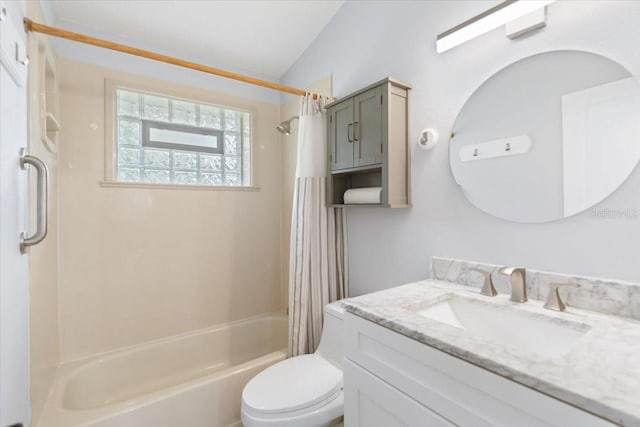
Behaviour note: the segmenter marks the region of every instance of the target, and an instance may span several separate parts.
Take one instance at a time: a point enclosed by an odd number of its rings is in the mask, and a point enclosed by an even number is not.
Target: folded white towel
[[[358,188],[346,190],[344,194],[344,204],[381,204],[381,193],[382,187],[367,187],[365,188]]]

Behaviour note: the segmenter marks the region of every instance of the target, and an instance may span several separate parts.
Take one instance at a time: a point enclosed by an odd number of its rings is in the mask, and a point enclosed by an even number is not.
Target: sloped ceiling
[[[75,0],[48,0],[48,5],[54,16],[55,25],[76,31],[83,30],[92,35],[112,35],[133,45],[156,46],[164,53],[172,54],[186,59],[205,58],[208,64],[231,67],[235,70],[244,70],[277,80],[282,76],[323,29],[342,5],[344,1],[284,0],[246,1],[202,1],[98,0],[81,1]]]

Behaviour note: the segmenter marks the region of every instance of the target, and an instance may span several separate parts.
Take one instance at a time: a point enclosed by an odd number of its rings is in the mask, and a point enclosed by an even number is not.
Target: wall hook
[[[479,143],[475,142],[471,144],[460,147],[460,158],[461,162],[480,160],[524,154],[530,152],[532,144],[531,138],[527,135],[520,135]]]

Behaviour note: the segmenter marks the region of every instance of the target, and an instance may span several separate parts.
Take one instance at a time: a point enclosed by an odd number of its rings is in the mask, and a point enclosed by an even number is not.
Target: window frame
[[[105,78],[105,169],[104,180],[100,185],[104,187],[126,187],[207,190],[240,191],[255,191],[261,188],[256,184],[255,169],[255,124],[257,120],[257,112],[254,107],[235,102],[219,101],[229,95],[219,95],[196,88],[169,83],[159,83],[140,82],[132,83]],[[240,172],[241,181],[247,184],[235,185],[185,184],[172,182],[162,183],[119,181],[118,176],[118,113],[117,94],[118,90],[130,91],[180,101],[200,104],[217,108],[249,114],[249,142],[245,141],[243,130],[240,128],[240,151],[248,142],[249,146],[248,167],[248,180],[244,180],[245,171]],[[147,122],[153,122],[162,125],[169,125],[173,130],[183,126],[192,130],[219,132],[218,137],[222,136],[222,151],[224,151],[224,130],[209,129],[178,123],[157,122],[153,120],[140,118],[141,127]],[[181,145],[177,147],[167,147],[163,149],[174,149],[182,151],[192,151]],[[193,152],[201,152],[208,153],[207,147],[196,147]],[[144,135],[141,128],[141,146],[143,146]],[[240,155],[241,159],[248,157],[244,154]],[[240,169],[246,167],[241,161]]]
[[[200,152],[224,155],[224,131],[215,129],[204,128],[185,124],[161,122],[147,119],[141,119],[141,146],[145,147],[183,151]],[[151,128],[176,131],[203,135],[216,136],[219,143],[217,148],[184,144],[166,142],[152,141],[150,135]],[[241,144],[244,142],[241,135]]]

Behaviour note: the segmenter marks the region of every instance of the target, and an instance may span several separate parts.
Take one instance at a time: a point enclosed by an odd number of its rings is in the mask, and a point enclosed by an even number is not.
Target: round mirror
[[[495,74],[480,86],[466,102],[455,122],[450,143],[450,166],[455,179],[470,202],[482,210],[497,217],[518,222],[543,222],[568,217],[592,207],[612,193],[628,178],[640,159],[640,83],[621,65],[600,55],[579,51],[553,51],[528,57],[506,67]]]

